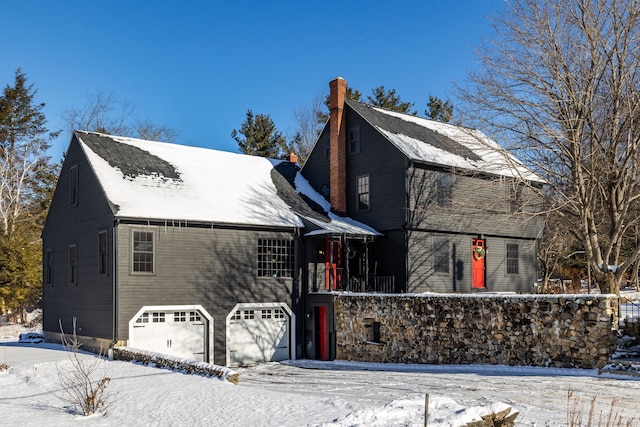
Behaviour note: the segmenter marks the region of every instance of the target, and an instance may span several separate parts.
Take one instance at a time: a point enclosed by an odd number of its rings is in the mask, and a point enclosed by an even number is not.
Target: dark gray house
[[[89,349],[126,345],[188,358],[230,365],[303,357],[323,359],[335,358],[333,292],[529,292],[536,279],[536,240],[542,224],[536,216],[541,204],[531,189],[544,183],[479,131],[395,113],[345,99],[346,82],[339,78],[330,83],[331,116],[302,170],[295,163],[205,149],[76,131],[72,137],[43,233],[43,327],[47,340],[59,340],[60,325],[69,333],[74,317],[77,321],[77,334]]]
[[[76,332],[88,349],[107,349],[115,345],[126,345],[177,356],[229,365],[294,358],[301,352],[304,295],[301,270],[306,240],[324,239],[323,235],[344,236],[366,240],[379,235],[375,230],[351,220],[328,213],[328,205],[301,176],[297,164],[213,150],[74,131],[43,232],[43,328],[47,340],[59,341],[60,323],[67,334],[72,331],[72,318],[77,320]]]

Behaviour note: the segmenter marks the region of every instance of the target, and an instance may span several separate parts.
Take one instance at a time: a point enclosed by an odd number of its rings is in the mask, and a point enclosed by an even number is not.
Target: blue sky
[[[328,92],[328,81],[340,75],[366,96],[379,85],[395,89],[403,100],[415,102],[415,108],[422,114],[430,93],[442,98],[451,97],[452,82],[463,83],[475,60],[473,52],[482,38],[491,37],[489,18],[503,11],[504,0],[402,1],[267,1],[166,1],[79,1],[22,0],[3,3],[0,9],[3,36],[0,42],[0,85],[13,84],[15,69],[20,67],[37,90],[36,101],[46,103],[45,112],[50,130],[63,128],[62,112],[85,105],[88,92],[111,92],[135,105],[134,117],[170,127],[180,134],[176,142],[237,152],[237,145],[230,135],[244,119],[247,109],[270,115],[280,130],[287,134],[293,131],[292,111],[309,104],[314,97]],[[54,142],[50,155],[58,160],[69,143],[70,135],[66,132]]]

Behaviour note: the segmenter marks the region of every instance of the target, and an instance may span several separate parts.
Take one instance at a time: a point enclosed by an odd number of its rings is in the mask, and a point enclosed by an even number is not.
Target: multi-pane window
[[[48,285],[53,285],[53,251],[52,249],[48,249],[46,250],[45,261],[45,284]]]
[[[506,262],[507,274],[514,275],[519,274],[519,251],[518,244],[506,244]]]
[[[191,311],[189,314],[189,321],[192,322],[198,322],[202,321],[200,313],[196,311]]]
[[[155,323],[165,323],[165,313],[163,312],[153,312],[152,315],[152,322]]]
[[[360,152],[360,128],[353,128],[348,130],[347,138],[349,153],[351,154],[355,154]]]
[[[434,263],[433,268],[435,273],[449,273],[449,242],[445,239],[436,239],[434,242],[434,246],[433,251],[434,255],[433,260]]]
[[[181,322],[186,322],[186,312],[182,311],[184,312],[174,312],[174,322],[178,323]]]
[[[77,247],[75,244],[69,246],[68,259],[69,263],[68,264],[68,280],[69,284],[73,284],[73,285],[77,284]]]
[[[108,251],[107,236],[107,231],[101,231],[98,235],[98,275],[107,275],[107,261],[108,257],[107,253]]]
[[[294,265],[294,245],[292,240],[276,239],[258,239],[258,252],[257,273],[258,277],[293,277]]]
[[[136,323],[149,323],[149,314],[148,312],[144,312],[141,316],[136,319]]]
[[[369,176],[361,176],[357,178],[357,190],[358,210],[369,210],[370,206],[370,191]]]
[[[132,272],[137,273],[154,273],[154,233],[149,231],[133,231],[132,236]]]
[[[452,178],[451,174],[447,173],[442,173],[437,177],[436,182],[436,200],[437,206],[443,207],[447,207],[451,206],[452,192]]]
[[[70,167],[70,206],[77,206],[78,204],[79,192],[78,194],[79,189],[78,166],[77,165]]]

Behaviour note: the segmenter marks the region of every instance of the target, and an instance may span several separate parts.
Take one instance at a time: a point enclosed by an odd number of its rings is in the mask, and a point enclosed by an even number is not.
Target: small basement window
[[[381,335],[380,331],[381,327],[381,322],[374,319],[365,319],[365,326],[367,329],[367,342],[370,343],[381,344]]]

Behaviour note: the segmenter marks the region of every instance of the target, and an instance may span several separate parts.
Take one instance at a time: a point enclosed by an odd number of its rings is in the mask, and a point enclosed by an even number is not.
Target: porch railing
[[[345,290],[353,292],[365,292],[388,293],[395,293],[395,276],[387,276],[359,277],[351,276],[349,279]]]

